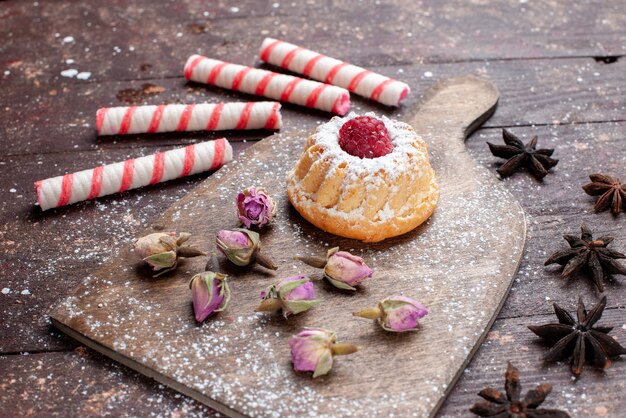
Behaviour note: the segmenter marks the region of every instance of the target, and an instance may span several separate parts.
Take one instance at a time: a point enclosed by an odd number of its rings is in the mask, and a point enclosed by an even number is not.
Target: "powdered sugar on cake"
[[[377,116],[372,112],[366,113],[365,116],[371,116],[382,120],[390,135],[394,148],[392,152],[382,157],[374,158],[360,158],[349,154],[340,148],[338,141],[339,131],[345,122],[359,116],[353,112],[345,117],[334,117],[328,122],[318,127],[314,135],[315,143],[325,148],[325,155],[331,158],[335,166],[345,162],[348,167],[349,172],[361,176],[365,173],[372,175],[382,170],[393,178],[403,171],[407,164],[415,158],[428,160],[427,155],[419,149],[425,145],[424,141],[416,134],[411,126],[403,122],[391,120],[384,116]],[[421,147],[416,148],[416,143]]]

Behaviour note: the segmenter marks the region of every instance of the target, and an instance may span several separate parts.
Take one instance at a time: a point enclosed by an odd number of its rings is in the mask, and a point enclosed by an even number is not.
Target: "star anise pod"
[[[602,280],[607,276],[615,274],[626,275],[626,267],[619,263],[616,259],[625,259],[626,255],[606,247],[615,239],[609,236],[600,237],[594,240],[590,230],[585,224],[580,227],[582,232],[580,238],[570,235],[563,235],[564,239],[567,240],[571,248],[558,251],[550,256],[543,265],[558,264],[564,266],[561,277],[566,278],[581,272],[591,273],[594,283],[600,292],[604,292],[604,286]]]
[[[605,295],[598,305],[588,312],[585,307],[582,298],[579,298],[576,321],[570,314],[555,303],[554,307],[555,313],[559,320],[559,324],[550,324],[539,326],[527,326],[530,330],[540,337],[552,341],[555,345],[545,354],[545,361],[555,361],[565,358],[569,358],[572,373],[577,376],[581,374],[585,361],[597,367],[608,368],[611,364],[610,358],[626,354],[626,348],[622,347],[616,340],[607,335],[614,327],[593,326],[600,319],[606,306],[607,300]]]
[[[503,138],[506,145],[497,145],[487,142],[488,145],[493,155],[508,160],[496,170],[503,178],[512,175],[524,165],[536,179],[541,180],[548,174],[548,170],[557,165],[558,160],[551,158],[555,149],[536,149],[538,137],[534,136],[527,146],[508,130],[503,129]]]
[[[585,184],[582,188],[588,195],[595,196],[600,196],[595,205],[594,208],[597,212],[604,211],[610,208],[613,214],[618,214],[622,210],[626,211],[626,183],[621,183],[620,179],[601,174],[591,174],[590,177],[591,183]]]
[[[552,390],[552,385],[544,383],[527,392],[523,399],[520,399],[521,392],[521,388],[519,376],[519,370],[509,362],[505,375],[505,387],[506,395],[493,388],[487,388],[480,391],[478,395],[487,401],[480,401],[474,404],[470,409],[471,412],[482,417],[511,418],[568,418],[571,416],[567,412],[553,409],[543,409],[538,407],[546,398]]]

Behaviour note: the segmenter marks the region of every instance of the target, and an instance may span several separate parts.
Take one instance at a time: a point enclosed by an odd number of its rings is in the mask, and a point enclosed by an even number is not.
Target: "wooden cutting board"
[[[235,193],[248,185],[264,186],[278,199],[278,220],[262,236],[264,251],[281,266],[275,274],[258,267],[238,270],[214,254],[209,260],[210,267],[229,274],[233,298],[229,308],[200,327],[194,322],[188,281],[193,273],[203,271],[207,258],[186,259],[175,273],[154,280],[129,249],[90,276],[50,314],[56,327],[88,346],[230,416],[413,416],[422,417],[434,415],[490,328],[507,295],[523,251],[526,231],[523,210],[493,175],[468,155],[463,139],[494,113],[498,97],[497,89],[486,81],[465,77],[442,81],[428,93],[410,122],[428,144],[441,189],[439,208],[428,222],[409,234],[372,245],[325,234],[302,219],[287,201],[284,178],[302,150],[308,132],[278,134],[257,143],[170,208],[157,223],[154,228],[193,232],[192,244],[215,253],[214,237],[217,230],[236,226]],[[357,293],[341,292],[321,282],[316,288],[324,303],[305,313],[285,320],[279,315],[255,314],[260,292],[279,278],[319,272],[291,258],[295,255],[322,255],[334,245],[362,256],[376,273]],[[314,380],[308,375],[293,373],[287,339],[304,326],[322,326],[337,331],[340,341],[356,343],[363,349],[354,355],[338,357],[331,374]],[[418,333],[387,334],[372,321],[351,317],[351,313],[394,293],[416,297],[431,310]]]

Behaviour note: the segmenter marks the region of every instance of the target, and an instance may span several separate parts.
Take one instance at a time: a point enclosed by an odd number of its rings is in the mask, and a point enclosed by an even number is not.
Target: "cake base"
[[[334,209],[328,209],[308,199],[295,187],[294,178],[290,176],[288,180],[287,191],[288,197],[292,205],[304,219],[326,232],[346,238],[356,239],[365,242],[379,242],[385,239],[395,237],[411,231],[426,221],[435,211],[439,195],[439,189],[433,177],[428,191],[420,196],[419,203],[413,206],[407,216],[397,217],[393,216],[381,221],[374,222],[361,216],[351,218],[346,214]],[[338,219],[343,220],[338,223]]]

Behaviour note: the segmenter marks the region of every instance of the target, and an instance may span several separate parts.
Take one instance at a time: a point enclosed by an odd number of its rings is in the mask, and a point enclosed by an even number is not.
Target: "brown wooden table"
[[[292,2],[242,0],[234,3],[175,0],[154,5],[151,1],[0,1],[0,291],[0,416],[83,416],[87,415],[172,416],[213,415],[209,409],[86,349],[51,328],[47,314],[85,275],[126,246],[164,210],[207,176],[201,175],[43,213],[35,204],[33,181],[218,136],[207,133],[95,137],[95,112],[99,107],[129,103],[165,103],[240,100],[246,96],[184,82],[181,69],[187,57],[196,52],[237,63],[257,65],[256,52],[265,35],[285,39],[406,81],[414,89],[406,104],[416,103],[425,89],[445,77],[472,74],[491,80],[502,92],[497,113],[466,142],[473,156],[495,172],[497,159],[491,156],[484,141],[500,141],[503,126],[525,139],[538,134],[542,146],[556,147],[560,165],[540,184],[523,172],[503,182],[519,200],[528,214],[529,238],[524,259],[511,292],[491,332],[441,410],[440,416],[470,416],[467,410],[481,388],[490,385],[501,387],[508,359],[520,368],[525,388],[547,381],[556,386],[545,406],[562,408],[579,417],[619,417],[626,411],[626,362],[618,360],[606,373],[589,369],[575,382],[564,363],[545,365],[538,359],[546,349],[525,326],[553,321],[552,302],[573,309],[579,294],[591,305],[601,297],[587,280],[562,282],[553,269],[542,267],[547,255],[564,245],[562,233],[577,233],[582,222],[588,223],[598,235],[615,235],[613,249],[626,249],[626,215],[594,214],[593,200],[580,190],[591,172],[605,172],[626,178],[626,1],[557,2],[553,1],[398,1],[362,2],[331,0]],[[602,322],[616,326],[613,336],[626,345],[626,283],[623,277],[606,286],[610,302]],[[330,115],[284,105],[285,129],[312,129]],[[227,133],[236,151],[241,151],[267,132]],[[353,96],[353,111],[372,110],[401,118],[404,109],[385,109]],[[68,68],[83,73],[80,79],[61,75]]]

